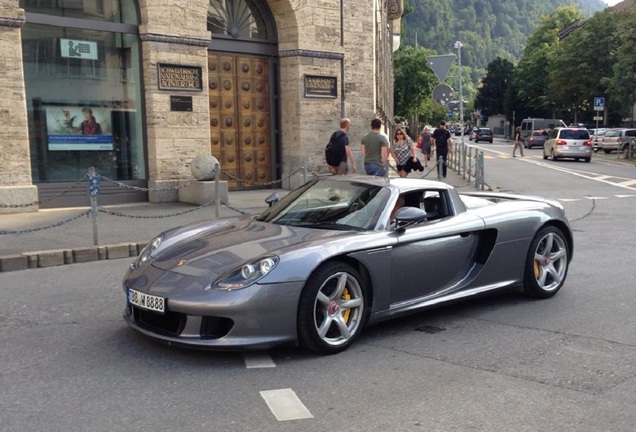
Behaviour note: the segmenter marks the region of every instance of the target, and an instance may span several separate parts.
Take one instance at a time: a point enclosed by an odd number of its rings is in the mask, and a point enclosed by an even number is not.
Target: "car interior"
[[[427,214],[427,221],[430,221],[444,218],[451,215],[442,191],[428,190],[424,191],[411,192],[404,194],[404,205],[406,206],[419,208],[425,210]]]

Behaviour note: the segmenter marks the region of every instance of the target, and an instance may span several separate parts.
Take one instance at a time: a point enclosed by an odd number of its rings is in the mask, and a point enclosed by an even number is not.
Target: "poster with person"
[[[111,110],[105,107],[45,105],[48,150],[53,151],[108,151],[113,150],[113,141],[111,121]]]

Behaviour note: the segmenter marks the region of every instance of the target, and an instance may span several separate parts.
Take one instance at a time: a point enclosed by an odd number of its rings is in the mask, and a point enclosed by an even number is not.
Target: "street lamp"
[[[460,109],[460,118],[461,134],[461,138],[462,144],[464,141],[464,115],[463,102],[462,79],[461,54],[461,49],[463,45],[460,41],[456,41],[454,46],[458,51],[458,60],[459,82]]]

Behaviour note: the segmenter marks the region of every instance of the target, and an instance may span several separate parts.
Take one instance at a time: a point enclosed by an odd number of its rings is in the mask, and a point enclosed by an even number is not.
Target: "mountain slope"
[[[582,11],[585,16],[590,16],[595,12],[603,9],[607,6],[600,0],[420,0],[404,0],[407,4],[406,10],[410,12],[405,15],[403,22],[403,45],[422,46],[435,50],[438,54],[455,53],[453,46],[456,40],[462,41],[462,64],[469,66],[476,70],[483,70],[495,57],[501,57],[514,63],[522,56],[528,36],[537,28],[541,15],[550,13],[557,7],[563,5],[573,5]]]

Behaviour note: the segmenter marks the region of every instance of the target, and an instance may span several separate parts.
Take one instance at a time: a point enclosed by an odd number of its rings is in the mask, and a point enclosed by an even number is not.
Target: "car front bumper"
[[[123,312],[123,318],[131,328],[154,340],[165,344],[198,349],[225,350],[265,349],[277,345],[296,342],[297,338],[296,326],[298,302],[303,285],[302,281],[263,285],[255,284],[246,288],[230,291],[210,289],[191,296],[166,295],[166,312],[161,314],[139,308],[127,302]]]

